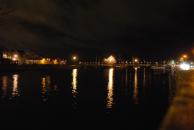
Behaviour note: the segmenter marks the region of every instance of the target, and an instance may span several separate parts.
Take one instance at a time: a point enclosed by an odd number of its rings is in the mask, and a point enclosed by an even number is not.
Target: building
[[[63,59],[57,58],[55,58],[41,57],[37,55],[32,52],[16,51],[2,51],[1,58],[1,59],[0,63],[3,64],[3,63],[10,64],[26,64],[31,65],[29,64],[45,65],[62,65],[66,64],[67,61]]]
[[[3,61],[7,60],[8,62],[8,60],[12,62],[13,63],[21,64],[23,59],[23,52],[21,51],[3,51],[2,54],[1,58],[2,56],[2,60],[5,60]]]

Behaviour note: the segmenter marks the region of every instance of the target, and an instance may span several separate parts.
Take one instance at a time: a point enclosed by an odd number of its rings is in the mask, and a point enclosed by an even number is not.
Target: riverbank
[[[176,74],[176,85],[177,87],[176,96],[175,96],[171,106],[168,111],[160,130],[194,130],[194,71],[178,71]]]

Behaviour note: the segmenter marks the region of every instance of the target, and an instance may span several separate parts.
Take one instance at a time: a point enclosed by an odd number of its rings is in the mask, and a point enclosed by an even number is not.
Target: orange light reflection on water
[[[113,105],[114,101],[113,97],[114,93],[113,94],[114,88],[113,89],[114,85],[114,69],[112,68],[110,68],[108,72],[108,80],[107,95],[107,103],[106,107],[109,109],[111,109]]]

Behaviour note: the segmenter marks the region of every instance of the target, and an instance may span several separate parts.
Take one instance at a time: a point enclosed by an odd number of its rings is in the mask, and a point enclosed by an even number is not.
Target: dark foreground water
[[[171,101],[175,91],[174,81],[172,79],[172,74],[160,72],[153,72],[148,69],[117,69],[109,68],[105,69],[101,68],[94,68],[86,69],[73,69],[38,71],[32,71],[0,73],[0,125],[8,128],[12,127],[17,128],[24,127],[37,129],[38,128],[53,128],[62,127],[67,129],[70,125],[72,129],[76,127],[84,128],[90,125],[100,128],[108,127],[126,128],[134,130],[139,129],[147,130],[158,129]]]

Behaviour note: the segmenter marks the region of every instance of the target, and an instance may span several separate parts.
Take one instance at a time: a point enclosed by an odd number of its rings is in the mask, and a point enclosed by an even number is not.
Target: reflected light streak
[[[126,69],[125,81],[125,85],[128,86],[128,69]]]
[[[73,69],[72,72],[72,91],[73,97],[76,97],[77,93],[77,82],[78,70],[77,69]]]
[[[108,91],[107,98],[107,103],[106,107],[109,109],[111,109],[113,105],[113,101],[114,103],[113,98],[113,94],[114,80],[114,69],[112,68],[110,68],[108,74],[108,88],[107,93]]]
[[[13,80],[13,86],[12,93],[12,97],[14,97],[19,96],[18,85],[18,83],[19,75],[16,74],[12,76]]]
[[[138,104],[138,73],[137,75],[138,68],[135,68],[134,82],[134,90],[133,94],[134,92],[133,99],[135,104]]]
[[[143,81],[143,85],[145,88],[146,84],[146,71],[144,67]]]
[[[48,89],[49,85],[50,87],[51,81],[49,76],[46,77],[43,77],[41,81],[41,91],[42,99],[44,102],[48,100],[48,95],[47,97]]]
[[[6,76],[2,76],[2,97],[5,97],[7,95],[8,83],[8,77]]]
[[[42,83],[42,95],[45,95],[46,93],[46,78],[44,76],[42,79],[41,85]]]

